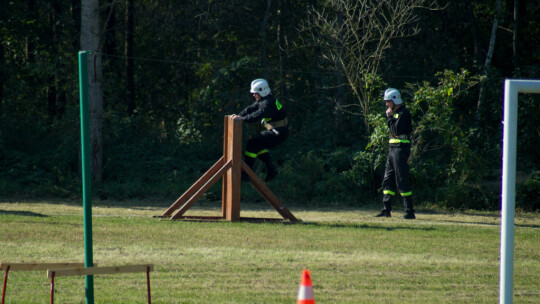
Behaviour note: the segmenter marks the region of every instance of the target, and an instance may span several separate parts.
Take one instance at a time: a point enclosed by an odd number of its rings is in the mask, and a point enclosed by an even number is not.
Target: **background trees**
[[[103,73],[102,68],[101,45],[102,39],[99,0],[86,0],[81,2],[81,50],[85,51],[88,50],[92,51],[88,59],[88,91],[90,119],[90,136],[92,177],[98,184],[102,182],[103,174],[103,150],[102,141],[103,109]]]
[[[418,19],[417,10],[422,9],[437,9],[436,3],[423,0],[393,1],[389,0],[377,1],[364,0],[360,1],[338,0],[322,1],[320,6],[310,8],[303,29],[311,39],[305,43],[317,45],[321,50],[321,58],[329,62],[331,67],[339,74],[343,75],[346,80],[345,84],[336,84],[340,86],[345,85],[350,88],[356,101],[352,104],[341,104],[342,100],[336,99],[339,111],[346,109],[350,112],[363,114],[367,133],[369,133],[369,126],[367,118],[380,96],[380,90],[383,83],[379,76],[384,72],[381,67],[386,55],[394,40],[417,35],[420,30],[417,26]]]
[[[525,78],[538,77],[540,69],[537,47],[539,43],[539,1],[502,1],[491,66],[483,82],[485,112],[478,122],[475,117],[483,68],[488,52],[497,0],[438,1],[438,10],[415,9],[426,1],[305,1],[301,0],[247,1],[221,1],[103,0],[99,2],[98,46],[89,46],[102,61],[103,119],[103,139],[102,185],[96,188],[96,195],[103,197],[176,196],[213,162],[220,151],[222,116],[237,112],[251,101],[248,91],[250,80],[267,75],[275,93],[288,107],[292,127],[291,138],[275,153],[283,171],[273,184],[284,198],[297,201],[365,203],[368,196],[376,197],[380,181],[380,157],[384,155],[384,129],[378,124],[382,107],[376,102],[386,86],[398,87],[415,113],[417,144],[414,186],[423,202],[458,207],[498,208],[498,170],[500,166],[502,79],[518,74]],[[81,47],[81,6],[79,1],[56,0],[52,1],[29,0],[7,2],[0,14],[0,195],[78,195],[78,161],[79,149],[77,53]],[[525,96],[520,102],[519,167],[527,186],[519,188],[524,197],[538,186],[538,154],[535,148],[540,132],[538,96]],[[389,13],[404,2],[415,8],[407,13]],[[391,16],[407,17],[406,22],[391,23]],[[523,207],[533,208],[530,199],[522,199]],[[472,163],[472,153],[484,161]],[[256,126],[246,126],[246,137]],[[434,183],[441,191],[429,191]],[[354,104],[361,110],[344,106]],[[99,84],[98,70],[94,79]]]

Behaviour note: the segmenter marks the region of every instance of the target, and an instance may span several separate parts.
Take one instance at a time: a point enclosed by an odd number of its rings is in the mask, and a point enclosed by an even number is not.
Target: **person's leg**
[[[385,169],[385,172],[382,184],[383,194],[383,198],[382,200],[383,204],[383,208],[380,214],[376,215],[376,217],[391,217],[392,204],[395,196],[395,176],[394,163],[392,153],[388,153]]]
[[[260,135],[259,133],[248,140],[244,154],[244,161],[248,167],[249,167],[253,170],[254,169],[254,165],[255,163],[262,146],[263,146],[263,139]],[[245,181],[249,181],[249,176],[244,172],[242,172],[242,180]]]
[[[267,170],[267,174],[265,179],[266,183],[272,180],[277,176],[278,172],[277,168],[276,167],[272,162],[269,152],[265,152],[259,155],[259,159],[266,165]]]
[[[255,137],[257,141],[257,145],[252,148],[252,153],[256,155],[266,166],[267,171],[267,175],[265,181],[270,181],[275,178],[278,173],[277,167],[274,164],[271,159],[268,149],[272,148],[280,144],[286,139],[288,135],[288,131],[285,129],[280,132],[268,131],[264,131],[259,134]]]
[[[401,148],[396,156],[397,157],[396,172],[396,177],[397,187],[403,199],[404,208],[405,212],[404,218],[409,219],[415,219],[415,213],[413,201],[412,196],[412,192],[410,184],[410,178],[408,161],[410,154],[410,149]]]

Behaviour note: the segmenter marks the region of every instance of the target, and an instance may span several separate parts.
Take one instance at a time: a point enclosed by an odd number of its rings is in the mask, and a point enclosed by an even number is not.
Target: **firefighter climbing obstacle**
[[[225,219],[229,221],[250,220],[268,220],[273,221],[281,219],[240,218],[240,193],[242,176],[265,198],[283,218],[294,222],[298,221],[294,216],[281,202],[277,197],[253,171],[252,167],[256,159],[260,158],[267,166],[267,182],[277,176],[277,169],[271,162],[268,150],[284,141],[288,135],[288,130],[285,109],[273,96],[265,79],[255,79],[251,85],[251,92],[257,101],[245,109],[238,115],[225,116],[224,131],[224,143],[223,156],[197,181],[185,192],[159,217],[163,218],[178,219],[216,220]],[[214,217],[202,216],[189,216],[183,215],[194,203],[220,179],[222,179],[222,215]],[[262,118],[261,122],[266,130],[258,134],[248,141],[245,153],[245,162],[242,161],[242,121],[251,122]]]
[[[272,148],[280,144],[287,139],[289,133],[286,112],[284,107],[273,95],[266,79],[256,79],[252,81],[250,91],[255,99],[255,102],[243,110],[237,115],[232,115],[233,118],[240,119],[248,123],[259,122],[267,129],[252,137],[247,143],[245,151],[245,163],[252,169],[257,157],[266,165],[267,173],[265,181],[268,182],[275,178],[278,173],[276,166],[272,162],[268,149]],[[242,174],[242,180],[248,180],[247,174]]]

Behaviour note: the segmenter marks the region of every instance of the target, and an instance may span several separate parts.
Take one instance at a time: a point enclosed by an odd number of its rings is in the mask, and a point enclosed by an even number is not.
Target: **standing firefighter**
[[[272,148],[283,142],[288,136],[289,132],[285,108],[272,94],[269,86],[266,80],[262,79],[256,79],[252,81],[250,91],[255,99],[254,103],[243,110],[237,115],[231,115],[235,118],[239,118],[249,123],[259,121],[267,129],[250,138],[245,149],[245,163],[252,169],[257,157],[266,165],[267,173],[265,180],[267,182],[275,178],[278,173],[276,166],[272,163],[268,149]],[[246,180],[247,176],[243,174],[243,179]]]
[[[412,193],[409,180],[409,167],[408,163],[410,155],[411,147],[410,136],[412,132],[411,115],[409,111],[404,105],[398,89],[390,88],[385,91],[384,96],[385,105],[387,108],[386,112],[387,122],[389,129],[389,152],[387,157],[385,173],[382,184],[383,192],[383,210],[375,217],[391,217],[392,204],[396,193],[396,187],[404,201],[405,214],[402,218],[409,219],[415,219],[415,213],[413,206]]]

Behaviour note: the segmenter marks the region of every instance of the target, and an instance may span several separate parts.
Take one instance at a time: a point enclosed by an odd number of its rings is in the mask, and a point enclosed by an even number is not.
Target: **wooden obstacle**
[[[153,271],[153,265],[149,265],[131,265],[121,266],[99,267],[85,267],[60,269],[56,269],[52,268],[47,271],[47,275],[51,280],[51,304],[55,303],[54,302],[54,280],[56,277],[75,276],[100,275],[108,274],[131,273],[142,272],[146,272],[147,284],[147,295],[148,303],[151,304],[150,279],[149,271]]]
[[[281,202],[277,197],[253,171],[242,161],[242,120],[232,118],[232,116],[225,116],[223,155],[211,168],[172,204],[162,215],[157,217],[175,219],[193,219],[208,220],[225,219],[229,221],[237,221],[246,219],[265,220],[277,220],[272,219],[240,218],[240,212],[241,173],[244,172],[250,177],[250,183],[261,195],[284,218],[296,223],[298,220],[294,216]],[[206,216],[185,216],[184,213],[212,187],[222,177],[222,216],[210,217]]]
[[[84,263],[12,263],[0,262],[0,270],[4,270],[5,272],[3,285],[2,298],[1,303],[4,304],[6,291],[7,287],[8,275],[10,271],[45,271],[52,268],[59,269],[71,268],[76,267],[84,267]]]

